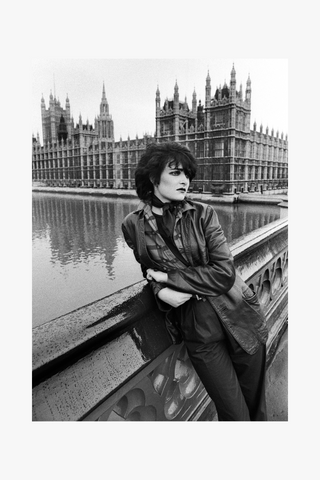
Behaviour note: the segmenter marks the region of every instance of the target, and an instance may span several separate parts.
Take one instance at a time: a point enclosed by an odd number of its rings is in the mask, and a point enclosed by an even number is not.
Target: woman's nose
[[[182,173],[180,180],[182,182],[180,183],[187,184],[188,180],[188,177],[184,174],[186,173]]]

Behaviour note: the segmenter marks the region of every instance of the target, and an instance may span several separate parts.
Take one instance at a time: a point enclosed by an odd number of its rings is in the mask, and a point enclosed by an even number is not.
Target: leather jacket
[[[158,307],[165,312],[167,329],[174,344],[182,340],[177,338],[178,334],[174,319],[174,308],[159,299],[157,294],[161,288],[167,287],[192,294],[198,298],[203,298],[209,301],[223,324],[247,353],[254,354],[258,349],[261,343],[266,344],[268,333],[265,319],[256,294],[248,287],[235,270],[233,258],[220,225],[214,208],[210,205],[188,200],[184,202],[177,215],[175,233],[183,246],[183,251],[189,265],[172,269],[168,266],[158,263],[150,257],[146,243],[146,211],[151,207],[147,204],[141,203],[138,208],[124,219],[122,226],[124,237],[129,247],[133,249],[136,260],[140,263],[144,277],[148,268],[165,271],[168,275],[168,281],[165,285],[154,281],[149,282],[153,290]]]

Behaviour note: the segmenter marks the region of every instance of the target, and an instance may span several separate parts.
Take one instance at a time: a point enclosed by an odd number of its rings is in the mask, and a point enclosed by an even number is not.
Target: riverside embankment
[[[216,195],[209,193],[196,193],[192,192],[188,193],[188,197],[192,200],[223,204],[238,203],[250,203],[269,204],[276,205],[281,203],[285,207],[288,200],[287,193],[273,193],[270,192],[262,194],[257,192],[247,193],[243,193],[228,195]],[[136,190],[122,189],[90,188],[88,187],[53,187],[45,186],[40,184],[34,183],[31,190],[38,192],[43,192],[67,194],[80,195],[101,196],[127,198],[137,198]]]

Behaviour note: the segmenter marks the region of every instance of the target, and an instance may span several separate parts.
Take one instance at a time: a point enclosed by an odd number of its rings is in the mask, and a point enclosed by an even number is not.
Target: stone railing
[[[217,420],[214,404],[208,396],[190,362],[184,344],[172,346],[165,328],[162,315],[155,306],[155,301],[144,280],[118,292],[33,329],[33,421],[170,421]],[[237,269],[242,277],[258,294],[267,318],[269,333],[267,348],[269,361],[287,323],[288,219],[280,219],[235,241],[230,245]]]

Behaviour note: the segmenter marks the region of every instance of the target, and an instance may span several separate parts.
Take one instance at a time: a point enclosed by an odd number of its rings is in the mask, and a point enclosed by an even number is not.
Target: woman
[[[184,341],[191,361],[205,388],[216,405],[219,421],[267,421],[264,388],[267,330],[265,321],[256,295],[236,273],[232,257],[215,211],[212,206],[198,202],[192,202],[185,198],[190,184],[196,173],[196,160],[185,146],[172,142],[149,145],[138,164],[135,174],[137,194],[142,201],[137,210],[131,213],[124,219],[122,227],[125,239],[141,266],[143,274],[152,287],[158,307],[165,312],[166,325],[173,342]]]

